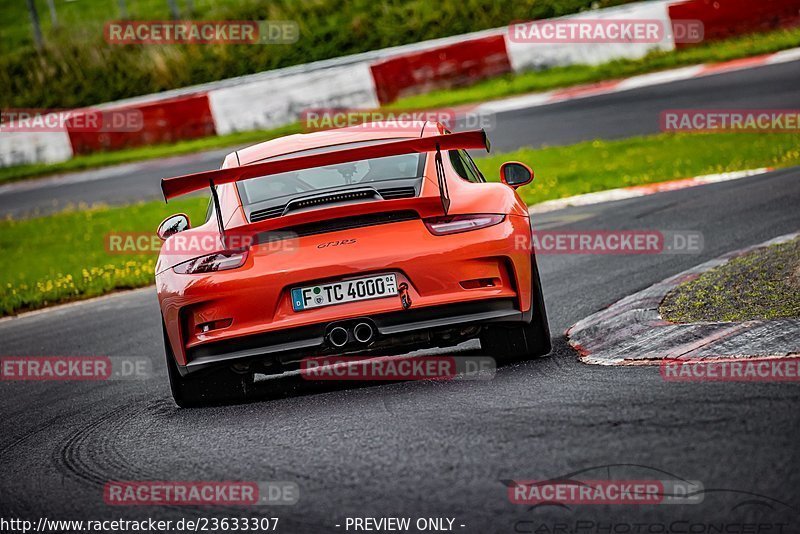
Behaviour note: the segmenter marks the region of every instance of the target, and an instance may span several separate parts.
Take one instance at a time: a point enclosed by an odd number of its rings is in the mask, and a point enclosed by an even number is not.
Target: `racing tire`
[[[532,270],[532,317],[531,322],[520,325],[492,325],[486,326],[480,336],[481,347],[487,354],[494,357],[498,363],[510,362],[539,357],[549,354],[552,348],[549,327],[537,263],[535,258],[532,254],[531,258]]]
[[[238,373],[225,366],[221,366],[181,377],[170,343],[167,336],[166,329],[162,322],[166,360],[171,391],[175,402],[180,408],[198,407],[219,404],[241,402],[245,400],[254,383],[254,373]]]

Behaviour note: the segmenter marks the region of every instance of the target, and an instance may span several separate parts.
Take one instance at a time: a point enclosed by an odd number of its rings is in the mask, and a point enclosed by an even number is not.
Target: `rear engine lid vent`
[[[273,207],[263,209],[252,212],[250,218],[251,222],[255,222],[281,216],[286,208],[286,204],[281,204],[281,205]]]
[[[416,196],[416,190],[412,185],[407,187],[392,187],[379,189],[378,191],[381,196],[384,200],[390,200],[406,198],[412,198]]]

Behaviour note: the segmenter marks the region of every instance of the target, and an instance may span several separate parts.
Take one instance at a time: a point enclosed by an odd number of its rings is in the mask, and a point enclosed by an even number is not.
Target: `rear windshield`
[[[335,165],[308,169],[249,179],[238,183],[240,196],[245,205],[282,197],[344,187],[352,185],[367,185],[373,182],[377,182],[421,177],[424,169],[425,154],[415,153],[356,161]],[[376,144],[376,140],[366,142],[350,143],[311,149],[269,158],[265,162],[294,157],[341,150]],[[388,139],[377,142],[398,141],[402,139]]]

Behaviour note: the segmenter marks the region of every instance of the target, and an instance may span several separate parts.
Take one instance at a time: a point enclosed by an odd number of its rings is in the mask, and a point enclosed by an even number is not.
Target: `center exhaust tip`
[[[374,333],[373,327],[367,323],[363,322],[357,324],[354,328],[353,332],[355,340],[361,343],[367,343],[372,340]]]
[[[331,329],[328,335],[328,340],[332,346],[340,348],[347,344],[349,337],[347,330],[342,327],[338,326]]]

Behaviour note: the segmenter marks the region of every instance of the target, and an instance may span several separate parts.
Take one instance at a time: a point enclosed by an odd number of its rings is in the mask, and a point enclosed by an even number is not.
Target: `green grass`
[[[391,105],[389,109],[419,109],[452,106],[489,100],[502,97],[628,76],[685,65],[734,59],[800,46],[800,28],[753,35],[668,53],[655,53],[637,61],[618,61],[594,67],[580,65],[511,75],[480,82],[470,87],[437,92],[404,98]],[[122,163],[163,157],[258,142],[302,131],[301,124],[292,124],[272,130],[242,132],[169,144],[157,145],[79,156],[65,162],[53,164],[37,164],[0,168],[0,183],[39,177],[50,174],[82,170]]]
[[[680,323],[719,321],[742,321],[763,319],[800,318],[800,238],[789,242],[759,249],[734,259],[724,265],[706,272],[694,280],[682,284],[668,294],[660,307],[660,314],[668,321]]]
[[[11,220],[0,221],[0,316],[69,301],[93,297],[117,290],[146,286],[153,283],[156,253],[131,255],[106,252],[106,236],[113,232],[154,232],[160,221],[168,215],[182,211],[186,212],[194,223],[202,222],[208,200],[198,198],[176,200],[167,205],[162,202],[143,203],[119,208],[101,208],[84,211],[72,211],[41,218],[17,221]]]
[[[58,17],[60,28],[53,27],[50,16],[47,0],[35,0],[43,33],[46,39],[51,40],[64,37],[65,29],[73,30],[75,34],[69,38],[77,40],[86,40],[96,31],[100,30],[106,20],[117,19],[121,17],[117,0],[98,0],[82,1],[55,0],[56,12]],[[1,52],[33,45],[32,29],[26,2],[17,0],[0,0],[0,7],[4,16],[0,20],[0,30],[4,38]],[[168,20],[170,16],[167,0],[126,0],[129,16],[134,19]],[[194,0],[197,12],[206,13],[214,2],[207,0]],[[178,4],[183,8],[184,3],[178,0]]]
[[[0,314],[6,315],[67,301],[91,297],[117,290],[144,286],[152,283],[155,254],[119,255],[106,253],[105,238],[111,232],[154,232],[157,225],[167,215],[181,211],[187,212],[195,224],[202,220],[207,201],[199,197],[172,201],[168,206],[160,202],[144,203],[125,207],[72,211],[35,219],[0,221]],[[666,134],[611,142],[589,142],[566,147],[556,147],[537,150],[528,149],[481,158],[476,162],[487,177],[496,177],[501,163],[510,160],[520,160],[532,165],[537,175],[534,183],[519,190],[523,198],[530,204],[550,199],[612,188],[704,174],[769,166],[780,167],[800,164],[800,134]]]
[[[529,205],[547,200],[621,187],[659,182],[674,179],[746,169],[800,165],[800,134],[714,133],[710,134],[664,134],[613,141],[601,141],[585,142],[569,146],[538,149],[527,149],[481,158],[476,162],[486,177],[496,177],[501,163],[510,160],[517,160],[529,164],[534,170],[536,177],[532,184],[519,189],[520,194]]]
[[[639,74],[704,63],[726,61],[775,52],[800,46],[800,28],[795,28],[745,36],[721,41],[707,43],[699,46],[668,52],[653,52],[639,60],[619,60],[596,66],[577,65],[508,75],[482,81],[468,87],[436,91],[421,95],[405,97],[387,107],[407,109],[444,107],[485,101],[515,95],[633,76]]]

